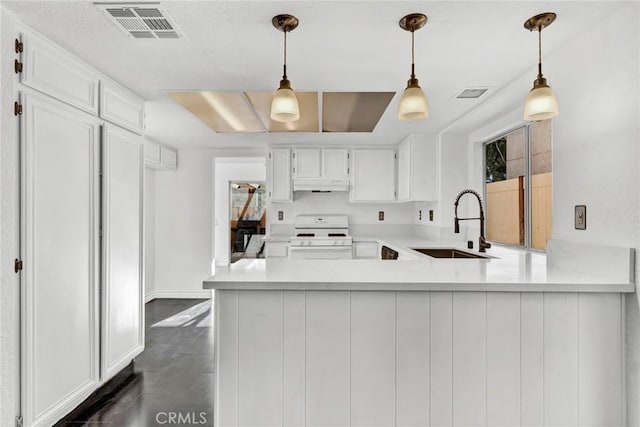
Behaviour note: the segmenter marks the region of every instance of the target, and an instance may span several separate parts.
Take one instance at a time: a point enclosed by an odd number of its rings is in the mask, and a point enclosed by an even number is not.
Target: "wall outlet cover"
[[[380,221],[384,221],[384,211],[379,211],[378,216],[378,220]]]
[[[279,221],[283,221],[284,217],[284,215],[283,211],[278,211],[278,219]]]
[[[576,230],[586,230],[586,205],[576,205],[575,208],[575,212],[574,225]]]
[[[432,222],[433,222],[434,218],[434,212],[433,210],[429,210],[429,221]]]

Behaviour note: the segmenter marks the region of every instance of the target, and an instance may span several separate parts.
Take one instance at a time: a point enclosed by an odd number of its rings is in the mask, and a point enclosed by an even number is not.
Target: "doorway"
[[[230,262],[233,263],[244,258],[264,258],[264,243],[263,238],[265,234],[266,218],[266,182],[230,182],[229,192],[230,196],[230,214],[229,218],[230,236]]]

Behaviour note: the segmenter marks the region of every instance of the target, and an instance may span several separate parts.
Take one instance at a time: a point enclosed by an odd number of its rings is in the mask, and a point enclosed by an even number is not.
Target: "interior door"
[[[112,125],[104,125],[103,130],[102,157],[102,281],[102,366],[103,380],[110,378],[127,365],[144,347],[143,227],[143,182],[144,172],[143,139],[134,133]]]
[[[21,120],[22,228],[22,255],[23,263],[21,308],[22,322],[22,407],[25,426],[49,426],[84,399],[97,387],[99,379],[98,292],[98,181],[99,127],[94,117],[45,96],[28,93],[23,96],[23,115]]]

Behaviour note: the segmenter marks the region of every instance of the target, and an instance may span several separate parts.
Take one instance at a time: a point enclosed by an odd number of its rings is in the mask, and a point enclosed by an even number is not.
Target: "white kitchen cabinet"
[[[293,151],[293,170],[292,168],[294,178],[319,178],[321,175],[321,150],[318,148],[294,148]]]
[[[351,173],[352,187],[350,193],[350,202],[394,202],[396,198],[396,149],[354,149],[351,153]]]
[[[289,249],[289,242],[284,241],[280,242],[265,242],[265,256],[268,258],[273,258],[275,257],[284,258],[288,257]]]
[[[117,124],[135,133],[142,134],[144,130],[144,100],[131,92],[109,81],[103,80],[100,83],[100,109],[99,113],[100,117],[112,123]]]
[[[176,150],[159,144],[149,140],[144,140],[144,164],[151,169],[162,170],[175,170],[177,167],[177,152]]]
[[[349,174],[349,150],[344,148],[322,149],[322,176],[328,178],[348,178]]]
[[[271,202],[292,202],[291,165],[291,149],[287,148],[272,148],[268,155],[268,186],[267,184],[268,197]]]
[[[22,30],[21,37],[24,49],[21,55],[22,65],[22,71],[20,75],[20,82],[24,85],[51,96],[59,100],[81,109],[94,115],[98,113],[98,97],[99,75],[94,70],[67,52],[31,30]]]
[[[398,149],[398,188],[397,199],[399,202],[420,201],[437,201],[436,164],[436,145],[435,140],[431,141],[417,140],[412,137],[407,137],[400,145]]]
[[[332,148],[328,149],[312,148],[293,148],[293,175],[294,179],[314,178],[348,178],[349,174],[349,150],[345,148]]]
[[[112,125],[105,125],[103,129],[102,158],[103,171],[102,186],[102,297],[101,301],[102,313],[102,380],[109,379],[123,368],[144,349],[143,223],[143,179],[144,175],[143,152],[143,138],[128,131]]]
[[[379,258],[379,245],[377,241],[353,241],[353,255],[355,259],[375,259]]]
[[[100,147],[99,124],[95,117],[44,95],[26,92],[23,96],[23,114],[21,118],[21,158],[22,240],[21,257],[24,263],[21,279],[22,318],[21,322],[22,412],[25,426],[51,426],[90,395],[99,385],[99,206],[99,161]]]

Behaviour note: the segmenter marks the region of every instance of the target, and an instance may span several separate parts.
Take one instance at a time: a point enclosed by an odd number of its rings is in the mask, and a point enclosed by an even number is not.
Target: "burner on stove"
[[[298,237],[314,237],[315,235],[315,233],[299,233],[295,236]]]

